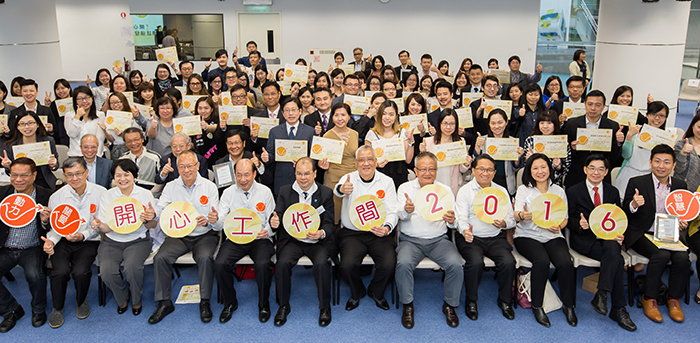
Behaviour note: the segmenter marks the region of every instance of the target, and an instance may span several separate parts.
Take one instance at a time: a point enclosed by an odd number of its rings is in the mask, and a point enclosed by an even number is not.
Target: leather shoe
[[[514,309],[512,305],[512,304],[500,301],[499,300],[498,305],[498,306],[501,310],[504,317],[509,320],[513,320],[515,316]]]
[[[332,321],[331,310],[330,308],[324,308],[320,310],[318,322],[320,327],[324,327],[328,326],[331,322]]]
[[[598,291],[595,295],[591,302],[592,305],[595,311],[599,313],[599,314],[606,315],[608,311],[607,306],[607,293],[602,291]]]
[[[164,318],[175,310],[174,306],[170,300],[165,300],[159,302],[158,306],[152,315],[149,317],[148,322],[150,324],[156,324]]]
[[[0,333],[5,333],[11,330],[15,326],[17,321],[25,315],[23,308],[18,304],[17,307],[11,312],[6,315],[3,320],[0,324]]]
[[[442,310],[445,316],[446,321],[448,325],[449,326],[453,328],[457,327],[459,324],[459,319],[454,307],[453,307],[446,303],[443,303],[443,308]]]
[[[213,316],[209,300],[203,300],[205,299],[201,300],[199,306],[200,314],[200,318],[203,323],[207,323],[211,321]]]
[[[138,307],[134,307],[132,304],[132,314],[135,316],[137,316],[141,314],[143,306]]]
[[[408,303],[410,304],[404,304],[403,306],[402,321],[402,326],[407,329],[412,329],[414,326],[414,310],[413,303]]]
[[[128,308],[128,302],[124,307],[118,306],[117,311],[117,313],[121,315],[122,314],[126,312]]]
[[[661,313],[660,313],[656,299],[650,299],[642,298],[642,305],[644,314],[651,320],[657,323],[663,323],[663,318]]]
[[[234,311],[236,311],[238,307],[238,303],[230,303],[232,304],[225,305],[220,314],[220,315],[219,319],[220,323],[224,323],[228,322],[231,318]]]
[[[258,318],[261,323],[266,323],[270,318],[271,313],[269,305],[270,304],[259,307],[259,314]]]
[[[477,320],[478,318],[478,308],[477,303],[472,301],[468,301],[465,310],[466,316],[471,320]]]
[[[37,328],[42,326],[46,323],[47,319],[47,316],[45,312],[41,312],[43,313],[33,313],[32,316],[32,326]]]
[[[551,324],[546,313],[543,308],[537,308],[533,306],[532,311],[534,315],[537,322],[543,326],[548,327],[552,326],[551,325]]]
[[[360,302],[359,299],[353,299],[352,297],[350,298],[349,298],[346,304],[345,309],[347,311],[351,311],[357,308],[358,307]]]
[[[288,314],[292,311],[288,305],[284,305],[279,307],[276,314],[274,318],[274,325],[279,327],[284,325],[286,323]]]
[[[610,314],[609,317],[613,320],[617,322],[619,326],[626,330],[631,332],[636,331],[637,328],[635,324],[631,319],[628,312],[627,312],[625,307],[622,307],[617,310],[613,309]]]
[[[372,299],[377,307],[385,311],[390,309],[390,308],[389,304],[386,299],[382,297],[383,298],[376,297],[373,293],[369,292],[368,291],[368,296]]]
[[[568,324],[573,327],[577,326],[577,322],[578,322],[574,307],[570,307],[564,306],[562,308],[566,318]]]
[[[669,312],[669,316],[672,320],[676,322],[681,323],[684,321],[684,314],[681,308],[680,303],[678,299],[670,298],[669,297],[667,301],[667,305]]]

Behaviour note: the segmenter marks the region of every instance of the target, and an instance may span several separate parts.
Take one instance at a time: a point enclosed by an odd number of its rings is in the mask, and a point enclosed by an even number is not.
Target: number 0
[[[498,199],[497,197],[493,195],[488,195],[484,200],[484,212],[488,215],[494,215],[498,210]],[[492,206],[491,204],[492,201]]]

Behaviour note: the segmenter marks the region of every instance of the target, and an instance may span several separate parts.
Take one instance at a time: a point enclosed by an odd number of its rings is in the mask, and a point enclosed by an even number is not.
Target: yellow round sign
[[[297,239],[305,239],[308,233],[312,233],[318,231],[320,224],[320,216],[315,207],[305,203],[296,203],[287,208],[283,216],[283,224],[289,235]]]
[[[413,200],[417,213],[423,218],[428,221],[440,221],[445,213],[450,210],[454,210],[454,197],[450,188],[442,185],[434,184],[423,186],[418,192],[417,192]]]
[[[624,234],[628,225],[627,217],[624,211],[619,207],[613,204],[601,204],[594,209],[589,216],[588,221],[590,228],[598,238],[606,240],[614,240],[619,236]]]
[[[260,216],[256,212],[246,208],[239,208],[230,212],[226,217],[224,223],[224,231],[228,239],[237,244],[246,244],[252,242],[257,238],[257,234],[262,230],[262,222]]]
[[[361,231],[369,231],[374,227],[380,227],[386,222],[386,210],[383,201],[379,199],[376,195],[370,194],[366,194],[357,198],[352,202],[349,214],[352,224]]]
[[[129,234],[138,230],[143,224],[143,222],[140,217],[144,210],[144,208],[140,201],[132,197],[122,196],[113,201],[108,211],[106,222],[112,231],[121,234]]]
[[[529,207],[532,212],[532,221],[539,227],[545,229],[560,225],[565,219],[567,215],[567,206],[564,199],[554,194],[548,193],[540,195],[533,199]]]
[[[472,205],[472,210],[477,218],[481,221],[488,224],[493,224],[495,220],[504,220],[507,214],[509,203],[509,197],[502,189],[495,187],[486,187],[477,192]]]
[[[166,206],[161,213],[160,218],[160,229],[168,236],[174,238],[182,238],[192,233],[197,226],[197,217],[200,215],[195,208],[190,202],[182,201],[175,201]]]

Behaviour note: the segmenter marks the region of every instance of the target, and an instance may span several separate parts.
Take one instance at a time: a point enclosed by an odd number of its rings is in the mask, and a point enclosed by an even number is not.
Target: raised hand
[[[169,157],[166,163],[163,167],[161,171],[161,177],[167,177],[167,175],[175,171],[171,164],[171,160]]]
[[[473,227],[470,223],[469,226],[469,227],[464,230],[463,231],[462,233],[464,237],[466,242],[469,243],[473,242],[474,235],[473,234]]]
[[[269,222],[271,228],[276,229],[278,228],[280,224],[280,220],[276,212],[273,212]]]
[[[40,237],[43,242],[44,242],[43,247],[43,251],[50,256],[54,254],[54,243],[50,240],[43,236]]]
[[[144,211],[141,215],[140,218],[143,222],[147,222],[153,220],[155,217],[155,211],[150,202],[149,202]]]
[[[455,214],[453,210],[449,210],[443,215],[442,219],[449,224],[454,224],[455,220]]]
[[[350,195],[353,191],[353,185],[350,181],[350,177],[348,176],[345,181],[341,186],[340,190],[343,195],[346,196]]]
[[[690,142],[688,138],[685,138],[684,140],[684,144],[681,151],[682,155],[686,156],[693,152],[694,148],[693,144],[691,143]]]
[[[636,187],[635,190],[635,194],[633,195],[631,204],[634,209],[637,209],[645,204],[645,200],[643,196],[641,195],[640,194],[638,189]]]
[[[579,224],[582,230],[587,230],[590,228],[588,222],[584,216],[583,213],[580,213],[580,219]]]
[[[519,115],[520,117],[524,117],[526,114],[525,104],[523,104],[519,110]]]
[[[409,214],[414,212],[415,208],[414,204],[411,199],[408,195],[407,193],[404,193],[406,200],[404,208],[404,211]]]
[[[261,159],[263,162],[264,163],[268,163],[269,161],[269,154],[264,147],[262,150]]]
[[[218,212],[214,206],[213,205],[210,209],[210,211],[208,214],[207,218],[209,223],[211,224],[215,224],[218,220],[219,219]]]
[[[45,94],[44,100],[44,104],[45,106],[49,106],[50,105],[52,100],[51,101],[51,96],[50,92],[46,91]]]
[[[320,123],[321,122],[317,122],[315,128],[314,126],[315,134],[318,136],[320,136],[322,132],[322,128],[323,129]]]
[[[623,130],[622,132],[624,126],[620,125],[620,126],[617,132],[616,133],[616,141],[619,143],[623,143],[625,139],[625,134],[624,136]]]
[[[202,215],[198,215],[200,216],[196,217],[197,226],[206,226],[208,223],[208,218]]]
[[[1,163],[4,168],[9,168],[11,163],[11,161],[8,156],[6,151],[4,149],[3,151],[3,155]]]

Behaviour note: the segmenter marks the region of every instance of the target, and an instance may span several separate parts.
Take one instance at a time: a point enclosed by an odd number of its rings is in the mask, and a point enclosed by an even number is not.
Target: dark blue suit
[[[273,127],[270,131],[266,149],[269,155],[269,161],[266,165],[266,169],[269,165],[274,165],[274,172],[273,187],[270,187],[274,193],[282,187],[293,183],[295,179],[294,174],[294,165],[290,162],[282,162],[274,163],[276,143],[275,142],[276,139],[289,139],[289,133],[287,129],[287,124],[283,122],[283,124]],[[299,122],[295,131],[295,140],[307,140],[307,155],[311,147],[312,139],[314,135],[314,128]]]
[[[104,187],[107,189],[110,189],[113,178],[112,169],[113,161],[109,159],[101,157],[96,157],[95,164],[96,171],[94,183],[95,183]]]

